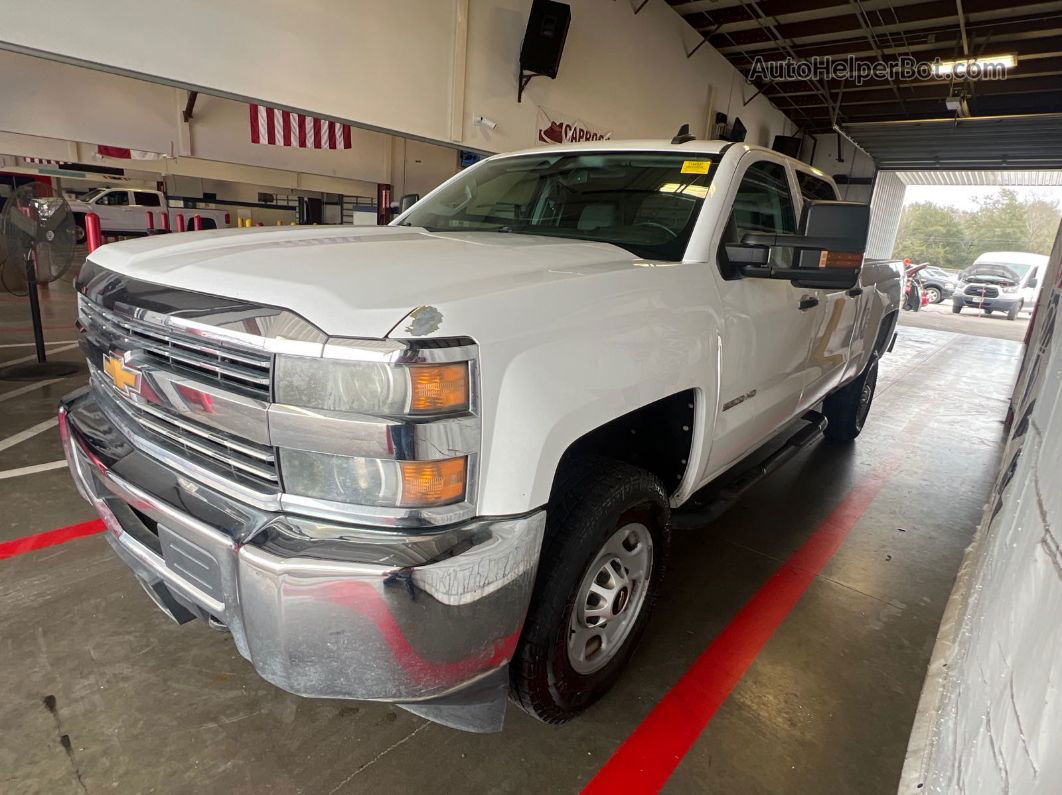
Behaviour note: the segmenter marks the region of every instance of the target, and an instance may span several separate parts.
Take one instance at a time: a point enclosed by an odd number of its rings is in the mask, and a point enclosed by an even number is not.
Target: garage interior
[[[0,490],[8,509],[0,522],[0,791],[23,792],[1057,792],[1062,786],[1061,352],[1055,330],[1061,248],[1057,242],[1025,343],[901,325],[894,350],[882,359],[875,406],[862,435],[849,447],[813,444],[747,492],[708,527],[674,532],[668,582],[636,655],[610,694],[575,721],[547,727],[510,704],[503,732],[460,733],[388,704],[305,698],[281,691],[258,676],[223,632],[169,623],[106,543],[97,513],[75,491],[56,427],[56,402],[87,381],[75,325],[78,302],[68,274],[39,291],[48,360],[77,366],[77,373],[0,383]],[[5,10],[0,69],[0,182],[47,184],[73,198],[96,186],[162,191],[193,213],[198,206],[228,212],[251,225],[374,225],[387,219],[402,195],[423,195],[481,156],[542,144],[538,133],[555,121],[615,139],[666,139],[689,123],[699,139],[733,134],[736,118],[749,145],[796,139],[797,156],[835,179],[844,200],[872,203],[867,256],[890,258],[906,186],[926,184],[1061,185],[1062,3],[1028,3],[1002,9],[983,2],[910,2],[910,0],[574,0],[562,68],[556,79],[524,78],[517,65],[531,0],[410,0],[384,6],[358,0],[341,9],[274,9],[194,1],[162,38],[150,11],[112,2],[71,10],[52,2]],[[1001,80],[755,82],[747,79],[755,57],[953,60],[1015,55],[1017,65]],[[310,149],[253,143],[246,106],[256,103],[351,126],[351,148]],[[34,361],[34,336],[26,298],[0,295],[0,367]],[[40,26],[44,5],[68,19],[60,30]]]

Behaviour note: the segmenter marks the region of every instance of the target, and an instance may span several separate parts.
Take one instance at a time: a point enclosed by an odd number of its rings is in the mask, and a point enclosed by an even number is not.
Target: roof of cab
[[[744,143],[735,143],[723,140],[694,140],[679,144],[673,144],[669,139],[601,140],[547,145],[494,155],[495,158],[525,155],[540,155],[544,153],[629,151],[641,151],[698,154],[720,154],[730,146],[739,146],[745,151],[756,151],[769,152],[790,162],[795,168],[831,181],[830,177],[819,169],[795,158],[789,157],[766,147]]]

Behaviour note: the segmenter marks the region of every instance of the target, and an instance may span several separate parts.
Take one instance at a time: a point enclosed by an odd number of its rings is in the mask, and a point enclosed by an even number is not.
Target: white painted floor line
[[[10,343],[0,344],[0,349],[4,348],[23,347],[31,347],[35,346],[35,342],[24,342],[22,343]],[[51,346],[77,342],[77,340],[56,340],[52,341],[46,341],[45,346]]]
[[[0,441],[0,451],[5,450],[33,437],[53,427],[56,427],[58,423],[58,417],[53,417],[29,428],[4,439]]]
[[[0,362],[0,367],[8,366],[36,360],[36,353],[11,360]],[[77,347],[77,341],[58,346],[53,348],[48,352],[52,354],[57,353]]]
[[[67,461],[64,459],[42,464],[32,465],[14,469],[0,471],[0,479],[5,479],[63,468],[67,467]]]
[[[64,380],[63,378],[56,378],[43,381],[30,383],[7,392],[0,394],[0,401],[4,401],[16,397],[20,396],[37,389],[53,384],[58,383]]]

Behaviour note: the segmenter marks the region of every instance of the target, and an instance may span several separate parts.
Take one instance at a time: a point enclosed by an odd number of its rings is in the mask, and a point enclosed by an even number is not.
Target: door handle
[[[857,297],[863,293],[863,288],[859,287],[856,287],[846,291],[846,295],[850,297]]]
[[[819,299],[814,296],[802,296],[798,305],[799,311],[805,311],[811,309],[819,304]]]

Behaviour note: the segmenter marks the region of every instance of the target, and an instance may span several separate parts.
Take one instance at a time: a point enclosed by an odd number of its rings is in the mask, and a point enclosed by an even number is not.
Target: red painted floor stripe
[[[0,543],[0,560],[14,557],[44,548],[68,542],[73,540],[102,532],[106,529],[101,519],[91,521],[6,542]]]
[[[619,748],[584,789],[583,794],[649,792],[660,790],[763,648],[883,488],[900,459],[898,455],[859,482],[794,553],[753,596]]]

